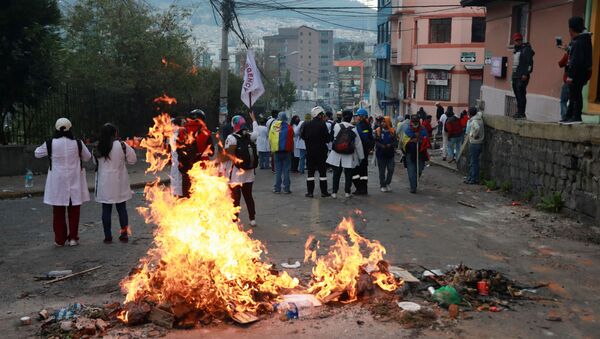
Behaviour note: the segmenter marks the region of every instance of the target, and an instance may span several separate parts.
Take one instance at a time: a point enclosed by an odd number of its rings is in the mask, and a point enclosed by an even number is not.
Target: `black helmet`
[[[204,112],[200,109],[195,109],[191,111],[190,111],[188,115],[190,118],[195,119],[200,119],[204,121],[206,120],[206,116]]]

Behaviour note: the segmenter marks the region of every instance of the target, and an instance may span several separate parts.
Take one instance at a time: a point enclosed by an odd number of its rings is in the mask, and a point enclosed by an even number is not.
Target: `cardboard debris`
[[[280,304],[281,305],[289,303],[294,303],[299,308],[317,307],[323,305],[314,295],[310,294],[288,294],[282,296],[283,300]]]
[[[258,317],[250,313],[244,312],[240,313],[236,313],[232,315],[232,319],[238,323],[242,324],[246,324],[258,321],[259,319]]]
[[[417,283],[421,281],[415,277],[409,272],[403,268],[395,266],[390,266],[389,268],[389,272],[393,274],[396,278],[402,279],[404,282],[413,283]]]
[[[161,309],[157,307],[154,307],[147,318],[153,323],[159,326],[166,328],[172,328],[175,320],[175,316],[171,313]]]

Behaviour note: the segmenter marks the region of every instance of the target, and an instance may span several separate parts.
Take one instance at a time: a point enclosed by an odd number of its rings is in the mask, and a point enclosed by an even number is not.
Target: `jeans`
[[[410,190],[412,193],[416,193],[418,180],[417,175],[417,163],[416,159],[417,158],[413,159],[412,155],[408,154],[406,157],[406,164],[410,185]],[[418,176],[420,177],[422,173],[425,166],[425,161],[424,156],[420,156],[418,164]]]
[[[306,149],[299,149],[299,153],[300,153],[298,165],[297,170],[302,174],[304,173],[306,161]]]
[[[379,171],[379,175],[380,187],[385,187],[391,184],[392,179],[395,167],[395,161],[394,157],[389,158],[385,158],[379,157],[378,159],[377,157]]]
[[[105,239],[112,239],[111,227],[112,205],[114,204],[110,204],[102,203],[102,219],[104,231]],[[126,206],[126,202],[116,203],[115,205],[118,213],[121,230],[121,234],[127,234],[128,216]]]
[[[337,193],[339,189],[339,184],[342,172],[344,172],[345,182],[344,189],[345,193],[351,194],[352,182],[352,174],[354,169],[350,168],[337,167],[333,166],[333,182],[332,193]]]
[[[283,182],[283,192],[290,192],[290,174],[291,162],[292,156],[290,152],[275,152],[274,155],[275,175],[274,188],[274,192],[281,192],[281,187]]]
[[[585,82],[577,81],[574,80],[569,86],[569,102],[567,110],[567,119],[572,119],[576,121],[581,121],[582,119],[583,99],[582,92]]]
[[[562,88],[561,86],[560,101],[560,114],[561,120],[567,120],[567,104],[569,101],[569,86],[567,83],[563,83]]]
[[[517,103],[517,110],[516,117],[525,117],[526,104],[527,102],[526,95],[526,91],[529,80],[523,80],[519,78],[512,78],[512,84],[513,90]]]
[[[248,183],[244,183],[241,185],[236,185],[231,187],[232,195],[234,202],[234,207],[240,207],[241,198],[242,194],[248,211],[249,219],[251,220],[255,220],[255,216],[256,212],[255,209],[255,205],[252,193],[253,181]],[[239,213],[240,212],[236,213],[236,217],[239,217]]]
[[[261,169],[265,169],[270,168],[270,152],[259,152],[259,168]]]
[[[452,137],[448,139],[448,141],[447,154],[450,159],[454,159],[458,156],[462,142],[463,136],[458,136],[460,137]]]
[[[479,170],[480,156],[482,149],[483,144],[475,144],[471,143],[469,148],[471,164],[470,170],[469,177],[468,181],[474,183],[479,183]]]

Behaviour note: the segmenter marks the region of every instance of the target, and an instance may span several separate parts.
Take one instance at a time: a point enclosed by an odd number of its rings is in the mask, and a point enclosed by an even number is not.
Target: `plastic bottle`
[[[33,179],[33,173],[30,169],[26,169],[25,180],[25,188],[30,188],[34,186]]]

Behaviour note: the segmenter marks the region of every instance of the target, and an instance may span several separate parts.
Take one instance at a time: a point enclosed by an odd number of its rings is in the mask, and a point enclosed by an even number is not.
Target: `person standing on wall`
[[[355,168],[353,176],[353,182],[356,189],[354,195],[368,195],[368,156],[375,146],[373,131],[368,120],[368,113],[366,109],[360,108],[356,113],[359,120],[355,127],[360,137],[364,156],[357,167]]]
[[[104,243],[108,244],[112,242],[111,222],[112,216],[112,206],[115,205],[119,218],[120,227],[119,238],[120,242],[128,242],[130,230],[126,202],[132,198],[132,194],[128,172],[126,166],[127,164],[132,165],[136,163],[137,159],[135,152],[129,145],[117,139],[117,129],[112,123],[108,123],[102,126],[97,151],[94,156],[97,168],[95,184],[95,200],[102,204],[102,220],[104,231]]]
[[[568,22],[569,28],[569,33],[572,39],[568,53],[569,53],[568,62],[566,70],[567,74],[567,82],[569,86],[569,102],[567,111],[565,124],[578,124],[582,122],[583,97],[582,92],[583,88],[590,78],[592,67],[592,50],[591,33],[585,32],[584,19],[580,17],[571,17]]]
[[[315,172],[319,171],[319,184],[322,197],[329,197],[327,185],[327,166],[326,162],[328,154],[328,144],[330,140],[330,134],[326,124],[324,110],[320,105],[311,109],[311,114],[312,120],[305,122],[301,131],[300,139],[304,141],[306,146],[307,172],[307,190],[306,197],[312,198],[315,186]]]
[[[520,119],[526,119],[526,92],[531,73],[533,70],[533,58],[535,54],[529,43],[524,43],[522,34],[518,32],[513,35],[514,46],[513,57],[512,85],[517,104],[517,111],[513,118]]]
[[[78,228],[80,216],[80,207],[84,201],[90,201],[85,169],[81,162],[91,160],[91,154],[81,140],[75,140],[71,129],[73,125],[67,118],[59,118],[55,124],[55,131],[52,138],[34,150],[35,158],[49,157],[49,168],[44,191],[44,203],[53,206],[53,226],[56,246],[61,247],[67,244],[71,246],[78,246]],[[65,217],[65,213],[68,213],[68,225]]]

